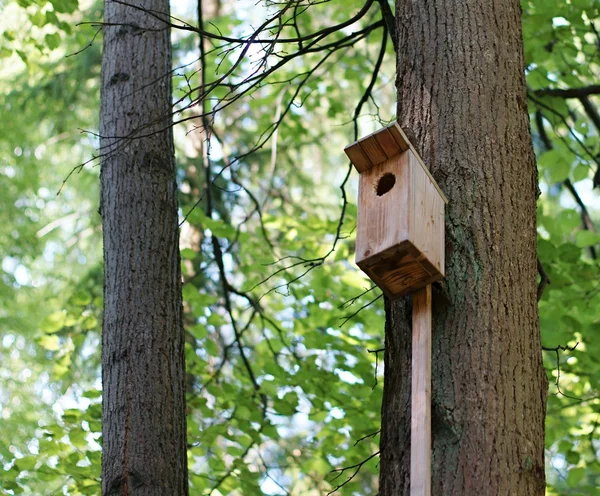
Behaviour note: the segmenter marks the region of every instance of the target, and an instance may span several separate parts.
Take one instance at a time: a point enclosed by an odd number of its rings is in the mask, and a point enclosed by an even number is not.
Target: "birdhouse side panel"
[[[403,153],[367,170],[360,175],[359,184],[356,247],[356,260],[357,264],[364,260],[374,257],[408,239],[409,208],[409,166],[407,154]]]
[[[445,203],[438,190],[413,153],[408,153],[410,162],[410,177],[411,181],[410,194],[409,225],[408,229],[410,242],[421,252],[424,266],[433,276],[439,275],[440,279],[444,275],[445,257],[444,248],[445,226],[445,217],[444,213]]]

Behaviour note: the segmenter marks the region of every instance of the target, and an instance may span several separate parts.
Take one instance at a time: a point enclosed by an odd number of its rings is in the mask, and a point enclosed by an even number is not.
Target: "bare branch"
[[[537,301],[539,302],[541,299],[546,285],[550,283],[550,280],[538,256],[537,261],[537,269],[541,279],[538,285],[537,292]]]
[[[557,371],[557,376],[555,384],[557,388],[557,393],[567,398],[568,398],[580,401],[583,399],[568,395],[561,390],[560,385],[560,376],[561,372],[559,356],[560,351],[566,352],[564,351],[572,352],[576,349],[580,342],[578,342],[572,347],[567,346],[563,346],[559,345],[555,347],[548,347],[542,346],[542,350],[547,351],[554,352],[556,357]]]
[[[571,194],[577,204],[580,208],[582,221],[583,229],[591,231],[596,231],[587,208],[570,179],[566,178],[563,182],[563,184]],[[542,110],[537,110],[535,114],[535,120],[540,138],[546,150],[548,151],[553,149],[553,145],[544,128],[543,115]],[[550,282],[544,272],[546,280],[545,281],[543,275],[538,288],[538,302],[541,298],[541,294],[543,291],[546,284]],[[594,246],[590,246],[589,248],[591,259],[597,260],[597,255],[596,250]],[[538,271],[541,264],[538,259]]]
[[[380,451],[377,451],[362,461],[356,464],[341,468],[332,470],[331,473],[339,473],[331,480],[334,481],[339,477],[346,471],[354,469],[354,472],[342,483],[338,485],[331,491],[327,493],[327,496],[332,494],[353,480],[364,464],[380,454]]]
[[[340,325],[340,327],[343,327],[343,325],[354,317],[362,310],[370,306],[378,300],[384,295],[382,293],[375,298],[358,309],[358,310],[351,314],[345,317],[343,321]]]
[[[573,98],[579,98],[586,97],[590,95],[596,95],[600,94],[600,85],[591,85],[586,87],[574,88],[561,89],[555,88],[547,88],[535,90],[533,93],[537,96],[545,96],[558,97],[566,99]]]
[[[597,107],[591,102],[588,96],[580,97],[580,101],[586,113],[590,119],[594,124],[598,133],[600,133],[600,114]]]

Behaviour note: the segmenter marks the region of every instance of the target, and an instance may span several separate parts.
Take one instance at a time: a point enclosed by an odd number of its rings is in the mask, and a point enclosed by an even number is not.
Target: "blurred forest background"
[[[356,178],[343,152],[343,146],[395,120],[395,53],[376,1],[334,0],[298,2],[282,16],[283,2],[244,0],[204,0],[200,22],[196,2],[173,3],[174,89],[182,254],[186,340],[190,494],[376,494],[377,486],[384,316],[382,296],[353,264]],[[102,3],[90,0],[2,0],[0,6],[0,491],[4,494],[100,494],[100,343],[102,284],[97,148]],[[600,186],[600,7],[596,0],[523,0],[523,24],[530,117],[538,161],[541,196],[538,205],[539,260],[549,280],[539,303],[545,365],[551,382],[546,425],[548,494],[596,494],[600,485],[600,197],[595,187]],[[211,89],[202,106],[211,120],[208,136],[198,134],[199,86]],[[268,43],[268,35],[297,37],[302,33],[322,33],[300,44]],[[202,193],[207,185],[201,147],[207,146],[212,205],[208,206]],[[259,29],[264,43],[243,43]],[[224,263],[226,285],[222,280],[216,256]],[[255,380],[261,384],[261,395],[252,395]],[[193,28],[203,22],[203,41]]]

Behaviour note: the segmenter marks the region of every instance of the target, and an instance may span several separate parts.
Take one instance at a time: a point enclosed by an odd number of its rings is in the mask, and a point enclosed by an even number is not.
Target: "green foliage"
[[[191,494],[325,494],[349,480],[336,494],[376,494],[380,405],[384,316],[380,292],[354,267],[355,181],[340,150],[355,138],[353,116],[362,136],[394,118],[394,59],[390,42],[367,103],[356,110],[376,68],[383,32],[381,24],[361,38],[343,45],[345,38],[380,20],[376,4],[354,25],[332,33],[319,44],[343,43],[339,50],[311,51],[290,60],[254,87],[248,79],[303,48],[297,43],[258,45],[236,65],[244,45],[229,47],[221,40],[206,40],[205,84],[228,77],[213,87],[204,107],[211,116],[208,185],[198,133],[198,33],[176,30],[174,92],[180,123],[175,127],[182,215],[181,245],[186,331],[190,488]],[[96,166],[76,167],[92,157],[98,141],[77,129],[96,129],[99,84],[100,38],[76,56],[64,58],[90,45],[96,30],[74,22],[100,19],[100,9],[70,0],[20,0],[5,4],[1,23],[0,120],[0,239],[2,267],[0,282],[0,413],[4,425],[0,439],[0,490],[8,494],[99,494],[101,428],[99,355],[102,284]],[[523,1],[529,106],[540,173],[541,194],[538,211],[539,257],[550,280],[539,306],[545,363],[551,383],[547,423],[547,469],[550,494],[594,494],[598,485],[599,345],[593,338],[598,329],[598,208],[591,181],[598,167],[598,127],[581,99],[556,96],[547,90],[589,87],[598,78],[598,7],[590,0],[563,2]],[[284,14],[279,38],[295,38],[343,22],[362,8],[362,2],[334,0]],[[225,36],[246,36],[278,9],[277,5],[233,9],[224,1],[222,10],[204,29]],[[194,6],[173,13],[195,26]],[[263,66],[258,62],[268,48],[274,50]],[[597,108],[597,96],[588,99]]]
[[[2,39],[0,81],[0,187],[3,193],[0,199],[0,235],[2,270],[0,274],[0,361],[0,409],[3,427],[0,442],[0,493],[5,494],[50,494],[67,490],[72,494],[98,494],[100,404],[84,396],[84,391],[98,383],[98,356],[93,356],[98,345],[98,321],[102,279],[98,269],[99,251],[99,232],[96,211],[97,173],[91,168],[80,169],[63,185],[74,167],[88,158],[95,144],[93,139],[79,131],[78,127],[94,128],[96,119],[99,49],[94,46],[76,58],[63,58],[89,41],[84,33],[71,33],[73,18],[65,18],[78,4],[70,1],[52,4],[31,2],[5,3],[0,28]],[[92,7],[86,14],[93,18],[100,13]]]
[[[532,124],[540,174],[541,197],[538,217],[539,243],[539,257],[551,282],[546,288],[539,308],[545,361],[551,383],[546,424],[549,494],[595,494],[600,485],[598,457],[597,429],[600,407],[598,392],[600,370],[597,358],[600,350],[594,338],[598,322],[595,310],[599,304],[597,283],[600,270],[597,253],[600,237],[596,231],[599,204],[591,179],[599,167],[599,125],[589,107],[597,109],[599,101],[596,96],[582,94],[584,98],[566,98],[552,95],[548,90],[588,87],[596,82],[600,67],[596,61],[600,39],[598,29],[599,9],[597,3],[584,1],[552,2],[524,2],[524,37]]]

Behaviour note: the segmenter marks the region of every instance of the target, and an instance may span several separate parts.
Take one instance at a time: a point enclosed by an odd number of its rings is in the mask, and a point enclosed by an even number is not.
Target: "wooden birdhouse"
[[[394,123],[346,147],[345,151],[360,175],[356,243],[356,264],[390,297],[397,297],[427,285],[444,277],[444,210],[447,200],[398,124]]]

